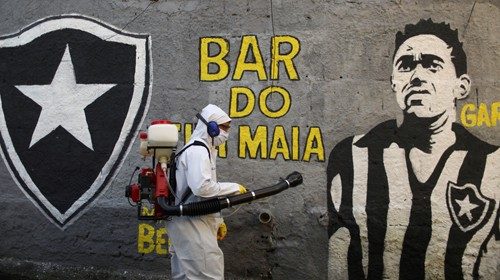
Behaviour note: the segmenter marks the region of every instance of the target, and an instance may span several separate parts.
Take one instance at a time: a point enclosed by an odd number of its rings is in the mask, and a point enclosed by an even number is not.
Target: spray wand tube
[[[168,216],[193,216],[204,215],[218,212],[223,209],[237,205],[250,202],[257,199],[267,197],[281,192],[289,188],[302,184],[303,180],[302,175],[296,171],[290,174],[284,179],[282,179],[275,185],[242,194],[209,199],[204,201],[180,205],[174,206],[168,205],[166,197],[158,197],[157,202]]]

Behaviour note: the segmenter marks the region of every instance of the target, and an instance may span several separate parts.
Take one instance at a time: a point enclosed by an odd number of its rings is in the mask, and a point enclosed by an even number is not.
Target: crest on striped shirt
[[[447,187],[447,203],[449,211],[454,223],[464,232],[466,232],[477,228],[481,224],[485,217],[488,209],[490,201],[485,197],[483,196],[475,185],[468,183],[460,186],[450,181]]]

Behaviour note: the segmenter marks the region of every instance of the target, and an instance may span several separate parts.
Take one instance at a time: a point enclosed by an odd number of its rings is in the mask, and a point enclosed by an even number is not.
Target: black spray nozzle
[[[303,178],[300,172],[294,171],[287,176],[285,180],[289,183],[289,187],[294,187],[299,185],[303,183]]]

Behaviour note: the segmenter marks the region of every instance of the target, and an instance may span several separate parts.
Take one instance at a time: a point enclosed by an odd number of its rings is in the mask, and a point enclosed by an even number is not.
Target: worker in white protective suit
[[[176,180],[177,184],[176,197],[176,204],[180,203],[183,197],[187,195],[183,202],[187,203],[196,202],[208,198],[247,192],[244,187],[236,183],[218,182],[216,174],[216,161],[217,151],[215,147],[224,143],[227,139],[231,119],[223,110],[211,104],[202,109],[198,122],[189,142],[183,148],[197,141],[202,142],[206,147],[199,145],[192,145],[185,149],[177,159],[177,165]],[[224,264],[223,253],[218,245],[218,239],[222,239],[227,231],[219,212],[207,215],[188,217],[190,216],[173,217],[167,224],[168,235],[171,242],[170,250],[172,255],[171,260],[172,279],[224,279]],[[220,129],[220,133],[212,138],[209,134],[210,123]]]

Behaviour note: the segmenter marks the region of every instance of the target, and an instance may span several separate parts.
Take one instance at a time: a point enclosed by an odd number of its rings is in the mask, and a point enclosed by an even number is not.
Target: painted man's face
[[[393,70],[391,80],[392,84],[392,88],[396,95],[397,102],[401,109],[408,114],[412,113],[419,117],[425,118],[437,116],[445,112],[455,112],[455,100],[465,98],[469,92],[470,86],[470,78],[465,74],[459,77],[456,76],[455,66],[451,60],[451,54],[452,48],[447,45],[443,40],[433,35],[419,35],[410,38],[403,43],[396,52],[393,63]]]

